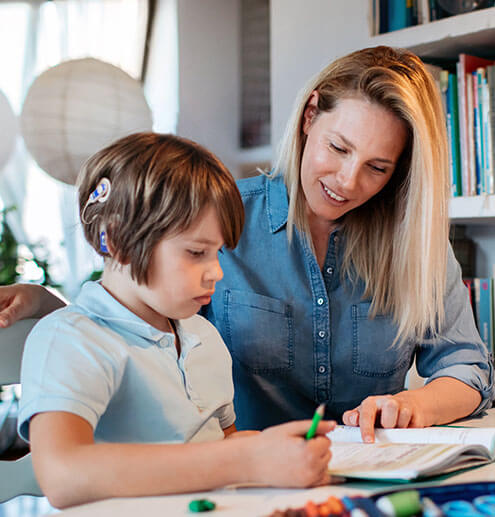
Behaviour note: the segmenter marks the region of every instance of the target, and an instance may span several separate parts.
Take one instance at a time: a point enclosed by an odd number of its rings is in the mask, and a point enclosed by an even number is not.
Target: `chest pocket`
[[[373,377],[388,377],[408,369],[411,363],[413,354],[413,343],[409,341],[393,344],[398,329],[389,316],[377,315],[373,320],[368,317],[370,310],[370,302],[363,302],[351,306],[352,332],[352,355],[353,373],[364,376]]]
[[[268,297],[247,291],[233,290],[225,290],[223,294],[224,298],[225,338],[226,343],[233,357],[253,373],[281,372],[293,368],[293,349],[294,335],[292,310],[291,306],[278,299]]]

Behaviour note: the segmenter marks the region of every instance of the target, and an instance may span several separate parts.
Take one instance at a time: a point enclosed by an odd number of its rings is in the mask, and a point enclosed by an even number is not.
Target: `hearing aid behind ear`
[[[111,183],[109,179],[103,176],[99,182],[94,191],[90,195],[82,211],[81,216],[81,220],[84,224],[88,224],[93,221],[97,214],[94,214],[92,218],[88,222],[85,218],[85,213],[88,206],[96,202],[102,203],[106,201],[110,195],[111,189]]]
[[[111,183],[109,179],[105,177],[103,177],[98,184],[96,188],[90,195],[88,201],[87,205],[96,202],[94,201],[102,202],[106,201],[111,191]]]

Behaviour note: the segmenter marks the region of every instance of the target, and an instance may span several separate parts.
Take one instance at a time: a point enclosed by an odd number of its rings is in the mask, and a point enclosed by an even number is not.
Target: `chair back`
[[[7,328],[0,330],[0,385],[15,384],[20,382],[20,372],[23,349],[27,335],[38,320],[34,319],[24,319]],[[15,461],[0,460],[0,503],[19,495],[34,495],[39,496],[43,495],[34,475],[30,453]]]

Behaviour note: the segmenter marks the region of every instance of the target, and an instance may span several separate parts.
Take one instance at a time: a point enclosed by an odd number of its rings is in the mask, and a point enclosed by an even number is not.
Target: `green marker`
[[[319,405],[314,414],[311,425],[305,436],[306,440],[312,439],[315,435],[316,429],[324,414],[325,409],[325,405],[324,403],[320,405]]]

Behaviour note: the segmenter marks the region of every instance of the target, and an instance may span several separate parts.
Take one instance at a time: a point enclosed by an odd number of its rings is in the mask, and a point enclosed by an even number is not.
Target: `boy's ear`
[[[100,232],[100,247],[101,251],[108,254],[110,258],[122,265],[126,265],[130,263],[129,259],[122,260],[117,249],[112,242],[114,242],[112,234],[112,224],[109,224],[105,229]],[[106,252],[103,248],[102,244],[104,244],[106,248]]]
[[[303,119],[303,126],[302,128],[305,135],[307,135],[312,124],[315,118],[318,113],[318,102],[319,96],[318,91],[314,90],[311,94],[304,110]]]

